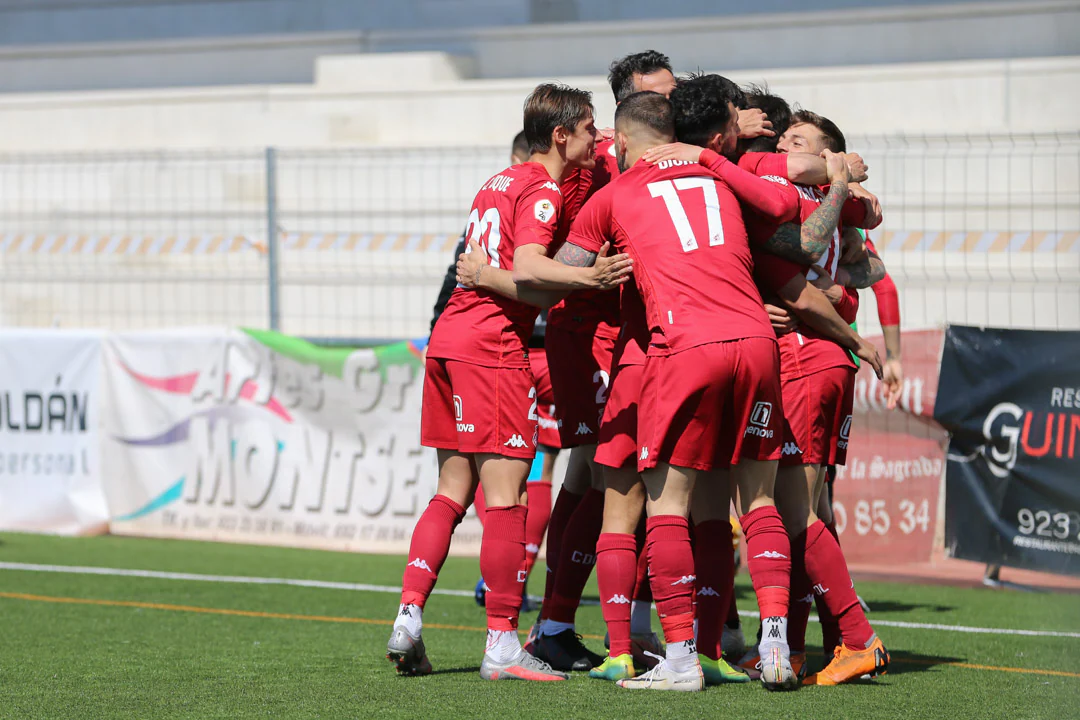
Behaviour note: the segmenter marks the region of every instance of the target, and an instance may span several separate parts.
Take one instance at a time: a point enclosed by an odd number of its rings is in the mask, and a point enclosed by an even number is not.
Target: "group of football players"
[[[480,559],[488,632],[480,674],[486,679],[565,680],[572,669],[634,689],[696,691],[712,684],[748,682],[758,676],[767,689],[837,684],[886,672],[890,658],[857,597],[837,538],[825,485],[830,468],[845,462],[858,358],[884,374],[876,349],[853,330],[859,291],[884,279],[886,270],[863,232],[881,223],[880,205],[861,185],[868,171],[835,124],[814,112],[797,110],[762,87],[741,88],[720,75],[699,74],[677,79],[666,56],[649,50],[614,61],[608,77],[617,103],[613,132],[596,129],[590,93],[558,84],[539,84],[524,103],[524,130],[514,142],[514,164],[483,183],[471,207],[452,288],[434,323],[426,355],[421,440],[438,454],[438,489],[413,531],[400,605],[386,654],[402,675],[432,672],[421,635],[423,610],[448,552],[453,532],[474,500],[484,526]],[[761,620],[759,641],[746,652],[733,597],[732,505],[734,501]],[[575,615],[594,564],[608,633],[607,657],[589,651],[575,631]],[[540,615],[523,647],[517,634],[526,580],[547,527],[547,573]],[[817,603],[828,655],[823,669],[809,675],[804,640],[811,604]],[[900,387],[898,333],[889,333],[884,379],[894,403]],[[550,483],[555,446],[570,450],[565,478],[552,507]],[[547,451],[541,477],[527,483],[537,448]],[[650,627],[653,604],[662,627],[664,649]],[[540,310],[548,308],[546,331],[536,335]]]

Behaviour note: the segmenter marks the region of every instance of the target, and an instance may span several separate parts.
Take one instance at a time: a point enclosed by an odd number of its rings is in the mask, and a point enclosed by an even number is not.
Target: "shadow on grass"
[[[477,674],[480,670],[480,666],[472,666],[474,667],[454,668],[437,670],[433,670],[431,674],[432,676],[441,675],[466,674]]]
[[[899,602],[887,600],[874,600],[868,602],[871,617],[876,613],[893,612],[905,612],[915,610],[924,610],[932,612],[947,612],[955,610],[956,606],[927,603],[913,603]]]

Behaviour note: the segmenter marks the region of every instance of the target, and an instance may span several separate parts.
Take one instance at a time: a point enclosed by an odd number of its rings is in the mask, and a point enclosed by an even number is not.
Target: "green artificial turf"
[[[436,674],[423,678],[398,678],[383,656],[398,599],[395,593],[43,572],[2,569],[0,581],[0,718],[225,718],[456,717],[509,719],[674,717],[775,718],[1064,718],[1080,716],[1080,638],[1056,638],[878,626],[894,660],[889,674],[875,681],[834,688],[805,688],[793,693],[766,693],[759,684],[710,688],[698,694],[631,692],[579,675],[564,683],[484,682],[476,672],[483,652],[483,613],[470,598],[435,595],[427,604],[424,636]],[[289,578],[394,586],[400,582],[404,558],[221,544],[110,537],[76,539],[0,533],[0,562],[106,567],[220,575]],[[1080,632],[1080,597],[906,584],[860,583],[857,590],[872,608],[870,620]],[[438,588],[471,590],[478,575],[476,559],[449,559],[441,574]],[[585,606],[578,613],[578,630],[600,652],[604,627],[598,606]],[[745,573],[736,586],[741,609],[756,609]],[[57,602],[60,598],[168,606],[154,607]],[[817,624],[810,624],[809,648],[821,643]],[[533,593],[541,589],[542,565],[531,582]],[[251,615],[199,612],[194,609],[240,611]],[[744,630],[751,637],[757,625],[748,619]],[[1013,669],[964,668],[954,663]],[[520,624],[526,629],[535,616],[527,613]],[[594,582],[585,597],[596,597]]]

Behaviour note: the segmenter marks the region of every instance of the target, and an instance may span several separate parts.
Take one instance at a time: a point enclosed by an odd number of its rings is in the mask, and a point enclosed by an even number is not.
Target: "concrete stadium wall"
[[[521,103],[541,77],[510,80],[459,80],[469,63],[443,54],[331,55],[319,59],[313,85],[0,95],[0,152],[280,146],[322,147],[365,146],[435,147],[494,144],[510,138],[521,128]],[[780,95],[833,118],[848,134],[1029,132],[1076,129],[1080,115],[1080,57],[824,68],[735,71],[721,70],[739,82],[767,80]],[[599,123],[610,124],[615,106],[603,75],[558,78],[593,92]]]
[[[669,0],[661,5],[651,0],[392,0],[169,0],[47,0],[4,0],[0,5],[0,44],[93,42],[215,36],[244,36],[352,29],[377,30],[470,27],[587,21],[600,21],[798,11],[806,10],[803,0],[759,0],[751,5],[733,0]],[[815,0],[816,10],[910,5],[909,0]]]
[[[300,11],[283,0],[235,0],[230,3],[156,3],[150,8],[117,1],[81,11],[52,11],[48,35],[14,21],[21,13],[0,8],[0,93],[131,88],[311,82],[317,57],[333,53],[442,52],[469,58],[469,78],[580,76],[604,72],[612,58],[651,47],[667,52],[679,69],[723,68],[729,71],[776,67],[811,67],[1080,55],[1080,4],[1074,0],[908,5],[880,0],[850,9],[851,0],[816,2],[812,11],[790,0],[753,3],[668,2],[662,5],[641,2],[533,3],[553,11],[557,5],[581,5],[567,17],[590,21],[567,24],[525,24],[521,12],[491,0],[398,1],[378,4],[387,19],[375,12],[366,30],[340,19],[349,14],[343,7],[321,19],[312,0]],[[212,17],[216,9],[245,15],[267,5],[259,22]],[[107,25],[120,35],[92,32],[98,14],[123,18]],[[646,16],[646,7],[663,8],[664,19],[619,20]],[[84,34],[64,29],[85,13]],[[708,17],[680,18],[679,7]],[[479,13],[478,22],[464,21]]]

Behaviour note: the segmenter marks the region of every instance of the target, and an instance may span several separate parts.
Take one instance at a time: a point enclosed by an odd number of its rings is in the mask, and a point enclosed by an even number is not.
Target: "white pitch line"
[[[115,568],[0,562],[0,570],[109,576],[259,585],[274,585],[395,594],[401,593],[401,586],[389,586],[300,579],[213,575]],[[1049,631],[977,627],[873,619],[874,626],[979,634],[988,634],[1047,637],[1080,638],[1080,632]],[[431,594],[458,597],[474,597],[473,591],[445,589],[434,589]],[[741,617],[758,618],[760,614],[750,611],[738,611]],[[598,605],[597,601],[583,601],[583,605]]]

